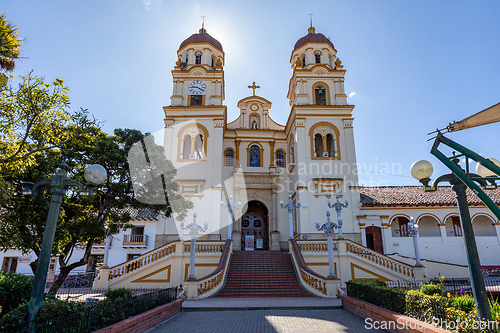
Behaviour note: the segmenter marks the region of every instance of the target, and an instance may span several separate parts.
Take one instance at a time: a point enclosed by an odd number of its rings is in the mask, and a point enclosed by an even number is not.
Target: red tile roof
[[[361,202],[364,207],[399,206],[456,206],[456,200],[455,193],[450,186],[446,186],[438,187],[438,190],[434,192],[424,192],[422,186],[388,186],[384,187],[364,187],[360,188]],[[469,189],[467,189],[467,197],[470,206],[480,206],[484,205],[480,199]],[[500,204],[500,188],[497,189],[484,191],[496,204]]]

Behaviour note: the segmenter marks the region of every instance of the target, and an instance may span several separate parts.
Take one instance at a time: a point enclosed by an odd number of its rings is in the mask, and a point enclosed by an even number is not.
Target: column
[[[381,215],[380,217],[382,224],[382,234],[383,248],[384,254],[395,252],[393,250],[392,229],[389,220],[390,216],[388,215]]]
[[[500,244],[500,223],[499,221],[495,221],[493,225],[494,225],[494,227],[496,234],[499,244]]]
[[[367,245],[366,236],[366,232],[365,228],[366,224],[366,219],[367,215],[357,215],[357,217],[360,229],[362,241],[362,245],[366,247]]]
[[[275,142],[274,141],[270,141],[269,143],[270,147],[270,168],[276,166],[275,163],[274,156],[275,156],[274,152],[274,148]]]
[[[447,240],[446,223],[444,222],[442,223],[438,223],[439,230],[440,232],[441,240],[443,245],[445,244]]]
[[[326,139],[327,139],[326,135],[324,135],[322,136],[323,148],[323,154],[328,153],[327,147],[327,143]]]
[[[239,167],[241,165],[240,160],[239,154],[240,148],[240,146],[241,140],[235,140],[235,158],[236,162],[235,164],[235,168]]]

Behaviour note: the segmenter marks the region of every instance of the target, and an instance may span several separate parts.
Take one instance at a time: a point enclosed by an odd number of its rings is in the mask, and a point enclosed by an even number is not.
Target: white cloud
[[[144,6],[145,4],[145,9],[148,10],[152,0],[143,0]]]
[[[351,98],[355,95],[356,95],[356,92],[354,91],[352,92],[348,95],[350,99]]]
[[[193,9],[194,12],[197,12],[199,10],[200,6],[198,5],[196,5]]]

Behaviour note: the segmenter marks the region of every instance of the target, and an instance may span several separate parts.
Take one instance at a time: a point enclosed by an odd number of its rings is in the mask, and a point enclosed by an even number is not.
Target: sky
[[[207,32],[223,44],[225,55],[225,95],[229,121],[236,119],[239,113],[236,102],[252,93],[247,87],[254,81],[261,87],[256,93],[272,102],[270,116],[279,123],[285,124],[290,110],[287,98],[288,85],[292,72],[289,61],[295,41],[307,34],[311,12],[315,29],[331,39],[346,70],[345,87],[349,104],[354,104],[354,132],[360,183],[364,185],[419,185],[410,175],[410,166],[415,160],[428,159],[434,166],[434,178],[449,171],[430,152],[432,142],[428,133],[478,112],[500,101],[500,36],[500,1],[435,1],[360,0],[338,1],[228,1],[106,0],[66,1],[2,0],[0,9],[19,29],[23,47],[13,75],[24,75],[30,72],[49,81],[60,77],[70,89],[71,106],[73,110],[86,109],[102,122],[104,131],[111,133],[116,128],[135,128],[149,133],[163,129],[163,106],[169,105],[172,91],[172,70],[177,59],[176,52],[182,41],[200,29],[203,15]],[[496,143],[500,124],[493,124],[448,134],[449,138],[487,157],[500,157]]]

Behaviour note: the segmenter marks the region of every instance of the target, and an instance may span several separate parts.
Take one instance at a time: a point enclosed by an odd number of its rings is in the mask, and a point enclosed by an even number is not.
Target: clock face
[[[204,81],[197,80],[195,81],[190,81],[189,84],[189,94],[192,95],[203,95],[205,94],[206,86],[206,82]]]

